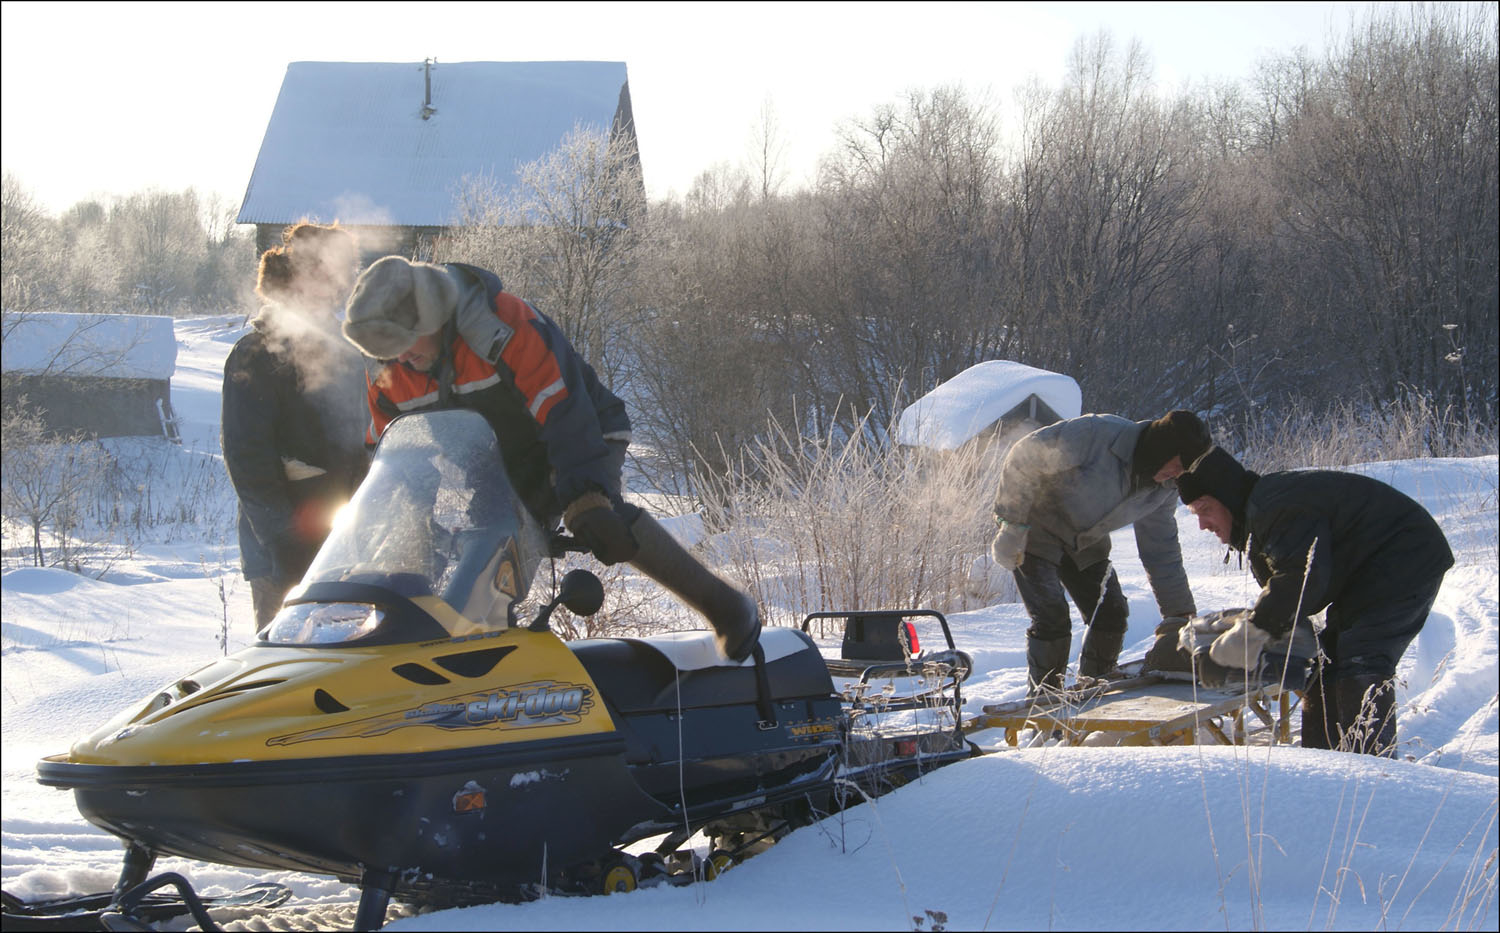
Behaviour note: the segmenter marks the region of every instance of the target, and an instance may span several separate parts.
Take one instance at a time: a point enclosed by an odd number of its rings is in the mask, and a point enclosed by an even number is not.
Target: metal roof
[[[454,220],[456,192],[465,176],[487,175],[504,188],[513,185],[517,168],[550,152],[577,125],[610,131],[618,114],[626,121],[630,115],[626,69],[624,62],[462,62],[404,63],[292,62],[288,68],[236,221],[243,223],[284,224],[306,219],[350,225],[443,226]]]

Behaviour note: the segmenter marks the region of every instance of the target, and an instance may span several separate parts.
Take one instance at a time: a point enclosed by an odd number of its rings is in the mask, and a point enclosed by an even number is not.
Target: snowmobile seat
[[[914,626],[909,620],[910,613],[903,611],[875,611],[847,614],[840,660],[886,661],[906,661],[919,652],[919,645]]]
[[[573,642],[570,646],[606,700],[622,713],[669,711],[677,709],[756,703],[758,698],[756,670],[753,662],[736,663],[722,659],[714,649],[712,632],[686,632],[648,639],[590,639]],[[832,679],[813,640],[795,629],[767,627],[760,636],[772,698],[826,696],[833,693]]]

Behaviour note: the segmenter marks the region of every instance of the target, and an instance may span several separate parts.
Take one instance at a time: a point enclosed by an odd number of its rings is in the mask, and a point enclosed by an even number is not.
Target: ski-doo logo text
[[[577,716],[585,709],[587,689],[579,685],[536,686],[528,690],[512,692],[502,690],[490,693],[487,697],[467,703],[466,722],[477,725],[494,722],[525,720],[554,719],[560,715]]]
[[[550,681],[535,681],[479,693],[472,693],[427,703],[420,707],[314,730],[273,737],[267,740],[268,745],[285,745],[308,741],[349,738],[368,738],[386,734],[397,729],[419,726],[430,726],[447,729],[500,728],[508,729],[568,725],[580,722],[595,706],[592,690],[583,685]]]

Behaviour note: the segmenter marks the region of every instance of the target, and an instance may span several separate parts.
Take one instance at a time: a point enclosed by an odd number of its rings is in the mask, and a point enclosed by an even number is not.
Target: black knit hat
[[[1242,515],[1250,490],[1258,475],[1244,468],[1235,458],[1219,447],[1214,447],[1200,458],[1192,469],[1176,478],[1181,502],[1189,504],[1205,495],[1210,495],[1224,505],[1235,515]]]
[[[1138,441],[1133,454],[1133,466],[1138,475],[1152,477],[1174,457],[1180,457],[1184,469],[1190,468],[1196,460],[1205,454],[1213,444],[1207,425],[1193,412],[1185,410],[1174,410],[1148,424]]]
[[[1212,497],[1226,507],[1232,517],[1231,546],[1242,550],[1245,543],[1245,518],[1248,498],[1260,475],[1246,469],[1235,458],[1216,445],[1200,458],[1192,469],[1178,476],[1176,481],[1180,499],[1185,504],[1190,504],[1205,495]]]

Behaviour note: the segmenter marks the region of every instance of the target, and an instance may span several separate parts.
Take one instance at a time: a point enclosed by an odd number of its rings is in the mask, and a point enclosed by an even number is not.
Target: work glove
[[[575,538],[585,545],[602,564],[611,565],[631,560],[638,553],[639,545],[621,516],[616,513],[609,500],[603,494],[592,492],[585,494],[568,506],[564,514],[565,525]]]
[[[1189,623],[1188,616],[1166,616],[1156,627],[1154,631],[1155,639],[1145,655],[1142,672],[1167,672],[1192,673],[1192,660],[1190,651],[1180,651],[1180,640],[1181,632]]]
[[[1017,569],[1024,559],[1026,542],[1029,529],[1028,525],[1002,520],[1000,531],[991,543],[991,555],[998,566],[1011,570]]]
[[[1210,650],[1215,641],[1234,627],[1235,623],[1247,613],[1244,609],[1215,610],[1190,619],[1178,631],[1178,649],[1190,660],[1189,669],[1201,686],[1212,689],[1223,688],[1228,681],[1229,669],[1213,660]]]
[[[1272,639],[1272,635],[1251,622],[1248,612],[1238,617],[1229,629],[1216,637],[1209,648],[1209,656],[1215,662],[1223,666],[1251,671],[1256,670],[1265,647]]]

